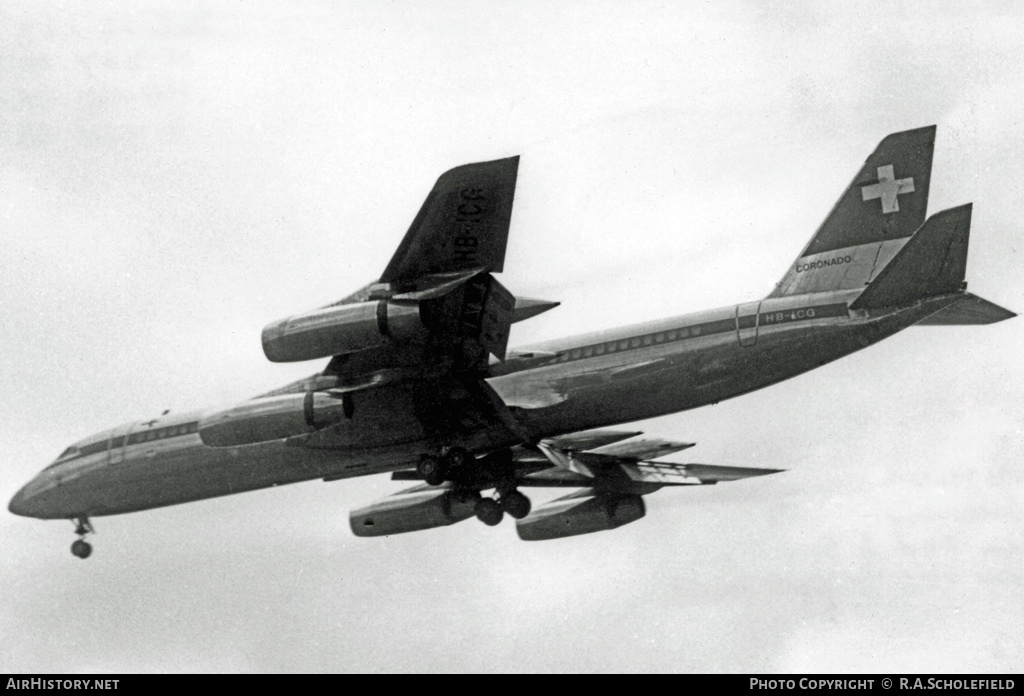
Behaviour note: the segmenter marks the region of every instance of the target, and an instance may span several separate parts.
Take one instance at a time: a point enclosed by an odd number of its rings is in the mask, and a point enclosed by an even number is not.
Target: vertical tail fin
[[[922,128],[891,134],[883,139],[866,161],[810,241],[769,296],[775,297],[864,287],[888,262],[925,220],[936,126]]]

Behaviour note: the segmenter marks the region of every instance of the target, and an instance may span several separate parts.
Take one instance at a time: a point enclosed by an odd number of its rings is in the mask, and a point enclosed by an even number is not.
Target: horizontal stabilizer
[[[965,275],[971,217],[972,203],[943,211],[929,218],[915,234],[851,305],[851,309],[877,309],[908,304],[929,297],[954,293],[962,289]]]
[[[583,454],[588,455],[599,455],[640,460],[657,458],[695,446],[695,443],[686,443],[657,438],[650,438],[617,443],[589,449]]]
[[[927,325],[979,325],[996,323],[1017,315],[1013,312],[967,292],[962,299],[917,323],[916,326]]]

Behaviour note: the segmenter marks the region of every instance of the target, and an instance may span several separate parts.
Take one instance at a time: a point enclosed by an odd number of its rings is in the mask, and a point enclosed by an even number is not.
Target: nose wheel
[[[84,559],[88,558],[92,552],[92,546],[87,541],[80,539],[73,542],[71,546],[71,551],[73,555],[79,558]]]
[[[73,555],[81,559],[87,559],[92,553],[92,545],[85,540],[85,536],[90,533],[94,533],[94,529],[86,516],[74,519],[76,526],[75,533],[80,537],[71,546],[71,551]]]

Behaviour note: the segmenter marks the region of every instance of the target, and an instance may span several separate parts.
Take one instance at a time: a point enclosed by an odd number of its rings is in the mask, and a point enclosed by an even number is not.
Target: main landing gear
[[[512,489],[500,493],[499,502],[504,511],[508,513],[514,519],[523,519],[531,512],[531,500],[525,495],[516,489]]]
[[[481,488],[496,487],[495,497],[478,497],[474,507],[475,516],[487,526],[497,526],[506,513],[514,519],[523,519],[531,512],[531,500],[514,487],[514,471],[511,460],[495,460],[489,457],[479,460],[461,446],[444,449],[441,456],[426,455],[422,458],[417,467],[418,474],[431,486],[438,486],[449,480],[454,481],[456,486],[472,491],[474,496],[480,496],[475,492]],[[459,469],[478,461],[483,466],[481,471],[467,469],[459,476]]]
[[[75,533],[80,537],[71,546],[71,551],[73,555],[84,560],[92,554],[92,546],[85,539],[86,534],[95,532],[87,517],[83,516],[74,519],[76,526]]]
[[[463,448],[459,447],[452,447],[443,453],[440,457],[429,455],[423,457],[417,467],[419,473],[429,485],[436,486],[441,484],[448,478],[448,473],[465,465],[472,462],[474,458],[472,454]]]
[[[528,497],[515,489],[499,491],[497,498],[481,498],[476,504],[474,510],[476,516],[480,521],[489,526],[495,526],[501,522],[504,514],[508,513],[513,519],[521,519],[526,517],[531,509],[531,502]]]
[[[480,521],[489,526],[497,526],[502,520],[504,512],[498,501],[492,498],[481,498],[476,504],[474,510],[476,516]]]

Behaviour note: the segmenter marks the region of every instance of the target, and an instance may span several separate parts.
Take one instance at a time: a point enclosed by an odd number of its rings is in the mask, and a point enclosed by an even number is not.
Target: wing
[[[439,177],[379,280],[335,303],[269,324],[263,331],[263,350],[270,361],[291,362],[330,357],[330,362],[321,373],[264,396],[271,398],[315,391],[310,403],[344,418],[318,417],[314,407],[303,412],[309,428],[288,440],[293,444],[326,449],[349,446],[357,435],[361,446],[388,446],[397,437],[385,423],[366,422],[372,417],[409,421],[403,440],[436,443],[429,453],[456,446],[476,453],[525,441],[528,436],[483,378],[489,375],[490,355],[505,360],[511,324],[555,307],[559,303],[515,297],[492,275],[503,269],[518,170],[519,157],[457,166]],[[377,429],[380,435],[372,442],[364,442],[364,434]],[[532,355],[515,357],[517,361],[539,359]]]
[[[352,512],[349,520],[354,533],[360,536],[379,536],[449,525],[476,515],[486,522],[488,515],[480,512],[479,505],[494,507],[480,492],[495,487],[500,505],[517,518],[517,532],[522,540],[545,540],[613,529],[644,517],[646,510],[642,497],[665,486],[707,485],[776,473],[782,470],[649,461],[643,457],[658,456],[688,448],[694,444],[657,439],[629,439],[640,433],[630,431],[594,430],[555,437],[542,441],[536,447],[524,446],[513,448],[510,462],[498,455],[481,459],[478,466],[456,474],[442,486],[417,485]],[[516,488],[575,488],[579,489],[530,510],[529,501],[521,508],[523,497]],[[416,469],[393,472],[393,480],[422,480]]]
[[[444,173],[437,181],[379,280],[335,303],[269,324],[263,331],[264,353],[273,362],[293,362],[340,355],[345,359],[332,362],[327,374],[351,373],[350,356],[360,353],[372,355],[355,370],[365,370],[370,363],[382,369],[428,362],[456,362],[456,370],[486,367],[488,353],[504,360],[510,325],[558,305],[553,302],[516,298],[491,275],[503,269],[516,183],[519,157],[464,165]]]
[[[381,277],[380,282],[401,285],[411,283],[426,275],[479,269],[489,272],[502,272],[509,229],[519,161],[517,157],[459,166],[441,175],[423,204],[400,245]]]

